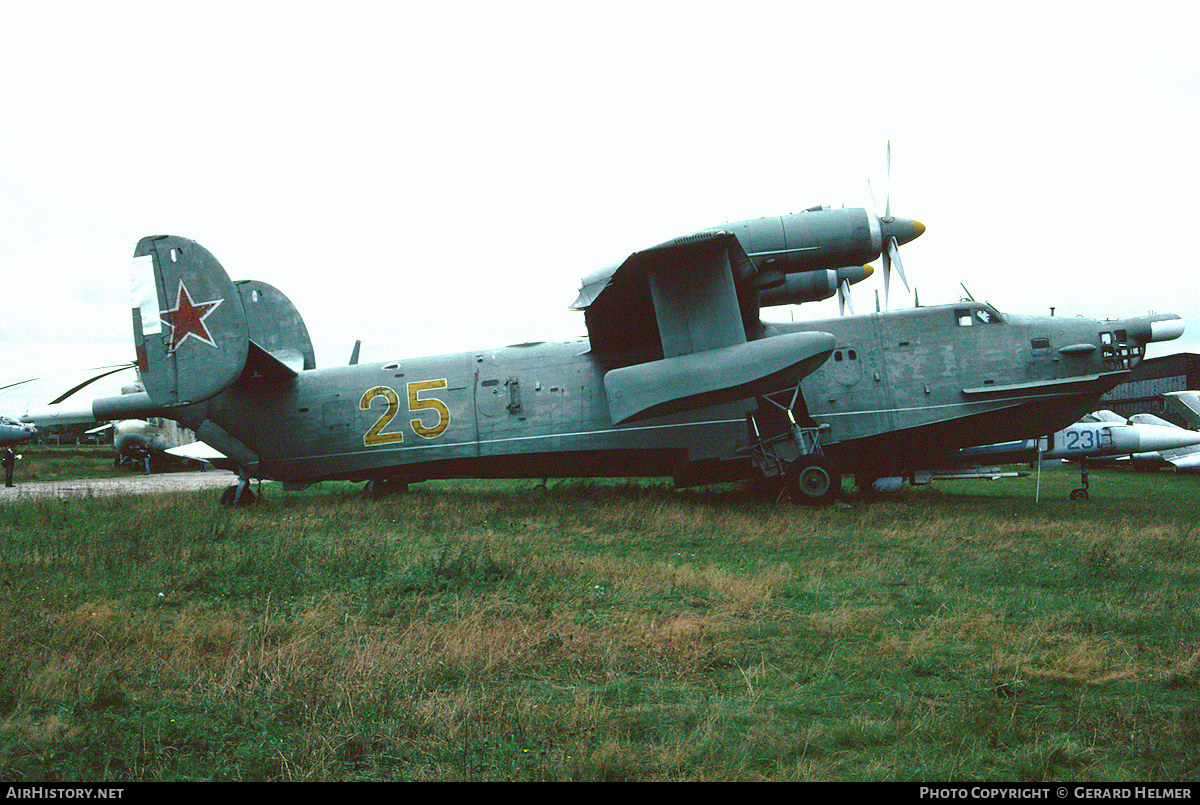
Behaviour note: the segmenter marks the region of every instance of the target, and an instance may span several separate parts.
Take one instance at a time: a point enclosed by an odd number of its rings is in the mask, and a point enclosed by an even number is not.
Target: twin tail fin
[[[268,284],[255,281],[232,282],[219,261],[199,243],[182,237],[161,235],[142,238],[134,252],[132,277],[133,301],[132,320],[137,363],[147,394],[156,405],[168,408],[192,404],[214,397],[244,377],[253,375],[280,382],[316,365],[312,345],[304,322],[288,298]]]

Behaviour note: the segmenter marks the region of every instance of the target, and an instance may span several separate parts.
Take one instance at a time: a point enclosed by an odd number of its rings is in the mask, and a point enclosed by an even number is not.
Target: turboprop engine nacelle
[[[766,307],[820,301],[833,297],[841,283],[846,282],[852,285],[872,276],[873,266],[866,265],[793,273],[784,275],[774,271],[761,272],[757,278],[760,286],[760,305]]]
[[[880,217],[863,208],[812,208],[801,213],[735,222],[715,227],[711,231],[726,231],[736,236],[759,272],[776,271],[786,274],[825,270],[837,270],[843,266],[862,265],[880,257],[893,237],[899,246],[909,242],[925,232],[925,226],[918,221],[888,216]]]

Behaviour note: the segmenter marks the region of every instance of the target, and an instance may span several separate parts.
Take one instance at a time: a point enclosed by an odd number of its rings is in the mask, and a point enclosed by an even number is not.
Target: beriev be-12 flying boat
[[[294,490],[327,478],[363,481],[376,493],[415,481],[452,477],[673,477],[680,486],[730,480],[761,480],[801,501],[830,502],[846,473],[869,485],[880,478],[908,477],[963,447],[1054,432],[1096,408],[1099,396],[1128,374],[1149,343],[1181,335],[1179,317],[1159,315],[1112,321],[1006,315],[985,303],[970,302],[788,324],[763,323],[762,307],[827,299],[870,274],[869,262],[883,255],[885,276],[899,261],[898,247],[925,231],[918,221],[881,217],[865,209],[812,208],[800,213],[720,225],[650,247],[585,278],[573,308],[583,312],[589,338],[571,343],[528,343],[464,353],[317,369],[306,325],[286,295],[262,281],[232,282],[216,258],[196,242],[177,236],[147,236],[135,247],[133,333],[144,393],[93,401],[95,419],[159,416],[175,419],[228,458],[222,464],[240,475],[224,502],[251,502],[250,479],[273,479]]]

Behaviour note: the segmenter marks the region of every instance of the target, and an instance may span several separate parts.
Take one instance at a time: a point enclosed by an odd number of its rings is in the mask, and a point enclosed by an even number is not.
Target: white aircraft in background
[[[1128,420],[1110,411],[1098,411],[1086,416],[1078,422],[1047,437],[963,449],[956,455],[965,462],[1009,463],[1028,462],[1045,467],[1048,461],[1072,460],[1080,462],[1082,487],[1072,491],[1071,499],[1088,500],[1088,462],[1098,459],[1123,459],[1138,462],[1168,462],[1181,471],[1200,471],[1200,432],[1182,428],[1152,415],[1138,415]],[[1200,406],[1194,415],[1200,416]],[[1200,393],[1196,401],[1200,405]]]
[[[1189,391],[1163,393],[1163,400],[1165,407],[1184,419],[1192,430],[1187,429],[1152,414],[1137,414],[1128,419],[1131,424],[1166,428],[1185,433],[1191,433],[1200,428],[1200,391]],[[1185,446],[1187,447],[1169,448],[1135,454],[1131,456],[1134,467],[1140,469],[1155,469],[1165,466],[1171,466],[1176,472],[1189,473],[1200,473],[1200,446]]]

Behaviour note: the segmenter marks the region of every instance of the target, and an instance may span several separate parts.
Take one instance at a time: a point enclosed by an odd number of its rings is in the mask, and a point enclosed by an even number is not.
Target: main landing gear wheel
[[[827,505],[833,502],[840,488],[840,475],[835,472],[829,461],[818,455],[810,455],[799,458],[789,469],[787,476],[787,489],[793,501],[813,505]]]
[[[1089,500],[1089,496],[1088,489],[1090,485],[1088,469],[1086,459],[1080,459],[1081,488],[1073,489],[1068,497],[1072,500],[1080,500],[1085,501]]]

